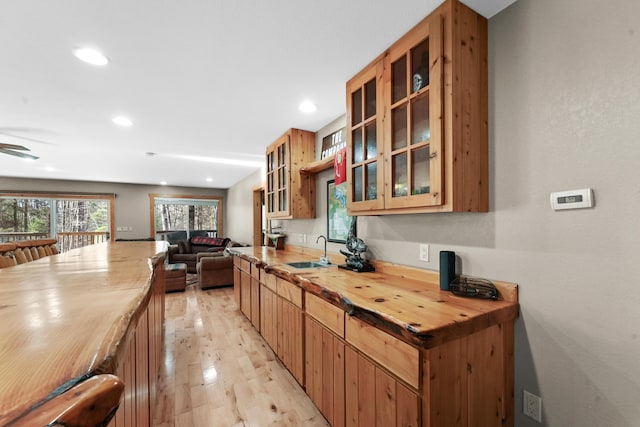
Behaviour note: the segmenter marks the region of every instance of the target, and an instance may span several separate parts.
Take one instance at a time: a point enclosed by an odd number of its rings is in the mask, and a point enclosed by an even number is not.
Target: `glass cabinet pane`
[[[412,92],[414,93],[429,85],[429,46],[428,39],[426,39],[411,50],[412,76]]]
[[[426,194],[430,192],[430,179],[429,156],[429,146],[425,146],[420,148],[419,148],[412,151],[411,161],[412,177],[412,194],[416,195],[419,194]]]
[[[352,94],[352,124],[355,125],[362,122],[362,91],[363,90],[359,89]]]
[[[362,201],[363,199],[362,183],[363,167],[359,166],[353,169],[353,201]]]
[[[396,103],[407,96],[407,77],[406,56],[404,56],[392,64],[392,104]]]
[[[353,143],[353,154],[352,152],[353,159],[353,163],[358,163],[363,161],[363,147],[362,128],[353,131],[352,135],[353,135],[352,139]]]
[[[407,110],[406,105],[401,107],[397,108],[392,111],[392,150],[396,150],[407,146]]]
[[[376,123],[372,122],[366,126],[365,130],[366,134],[366,159],[371,159],[376,157],[377,153],[376,130]]]
[[[392,187],[393,197],[399,197],[408,195],[408,184],[407,161],[407,153],[403,151],[403,153],[393,156],[392,167],[393,167],[392,174]]]
[[[377,162],[367,163],[366,168],[365,184],[366,186],[366,200],[375,200],[377,197]]]
[[[270,152],[267,157],[267,167],[268,171],[273,171],[275,167],[274,160],[274,152]]]
[[[411,104],[411,116],[412,140],[412,144],[415,144],[430,140],[429,108],[429,99],[428,94],[424,94],[415,99]]]
[[[375,79],[370,81],[365,84],[365,119],[368,119],[376,114],[376,83]]]

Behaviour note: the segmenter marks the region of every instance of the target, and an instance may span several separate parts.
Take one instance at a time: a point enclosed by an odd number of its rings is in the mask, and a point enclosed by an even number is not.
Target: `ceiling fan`
[[[29,149],[23,146],[19,145],[12,144],[0,143],[0,153],[11,155],[23,158],[31,159],[35,160],[39,158],[39,157],[29,154],[22,152],[25,151],[30,151]]]

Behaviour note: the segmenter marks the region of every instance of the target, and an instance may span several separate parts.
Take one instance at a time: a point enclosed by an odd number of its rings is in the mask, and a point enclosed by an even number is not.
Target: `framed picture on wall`
[[[335,180],[329,180],[327,183],[327,238],[329,242],[345,243],[348,234],[351,217],[347,215],[346,195],[347,187],[347,181],[335,186]]]

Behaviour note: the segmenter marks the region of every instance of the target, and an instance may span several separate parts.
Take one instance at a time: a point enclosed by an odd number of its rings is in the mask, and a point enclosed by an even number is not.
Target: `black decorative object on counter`
[[[366,260],[359,255],[367,251],[367,247],[363,240],[357,237],[357,216],[353,216],[352,219],[349,232],[346,241],[346,247],[348,252],[340,250],[340,253],[346,256],[345,264],[340,265],[337,267],[344,269],[357,272],[368,272],[375,271],[375,268]]]
[[[498,292],[496,287],[490,280],[466,276],[459,276],[450,283],[449,286],[452,293],[461,296],[496,300],[498,297]]]

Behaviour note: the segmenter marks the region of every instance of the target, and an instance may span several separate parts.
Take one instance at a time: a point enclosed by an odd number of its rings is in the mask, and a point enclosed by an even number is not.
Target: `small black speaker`
[[[449,285],[455,277],[455,252],[451,251],[440,251],[440,289],[449,291]]]

